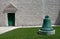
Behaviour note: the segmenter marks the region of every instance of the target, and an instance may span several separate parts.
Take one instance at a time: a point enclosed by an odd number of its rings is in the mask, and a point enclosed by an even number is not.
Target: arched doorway
[[[6,13],[6,21],[8,26],[15,26],[15,12],[17,11],[16,7],[11,4],[10,4],[4,9],[4,13]]]

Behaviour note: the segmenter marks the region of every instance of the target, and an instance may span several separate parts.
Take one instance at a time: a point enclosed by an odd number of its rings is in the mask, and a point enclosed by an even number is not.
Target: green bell
[[[51,25],[51,21],[48,15],[44,17],[46,18],[43,20],[43,24],[41,28],[40,30],[39,28],[39,33],[42,34],[52,35],[55,34],[55,31]]]
[[[48,30],[53,30],[52,26],[51,25],[51,21],[48,15],[44,17],[46,18],[43,20],[43,21],[42,29],[40,30],[45,30],[50,31]]]

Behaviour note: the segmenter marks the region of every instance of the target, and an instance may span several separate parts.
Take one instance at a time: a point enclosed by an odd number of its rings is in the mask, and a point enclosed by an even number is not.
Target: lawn
[[[40,28],[19,28],[5,33],[0,35],[0,39],[60,39],[60,27],[54,27],[55,31],[56,29],[56,34],[51,36],[45,35],[38,35],[37,33],[39,29]]]

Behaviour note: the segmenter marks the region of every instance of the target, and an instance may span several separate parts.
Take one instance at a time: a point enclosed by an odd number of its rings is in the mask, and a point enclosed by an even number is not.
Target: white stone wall
[[[52,22],[53,23],[55,23],[57,19],[60,9],[60,0],[48,0],[48,13],[46,14],[50,15]]]
[[[16,19],[17,22],[18,27],[20,25],[37,25],[41,24],[42,18],[42,12],[43,14],[42,9],[42,0],[19,0],[17,4],[18,10],[16,13],[16,18],[17,20]],[[18,13],[18,14],[17,15],[17,13]]]
[[[16,26],[25,25],[42,25],[43,19],[45,15],[49,15],[51,17],[52,23],[53,24],[54,24],[56,20],[59,13],[60,5],[59,1],[60,1],[60,0],[4,0],[0,0],[0,26],[6,26],[6,17],[4,13],[3,12],[6,6],[7,7],[11,2],[17,9],[17,11],[15,13],[15,24]],[[44,4],[45,2],[45,6]]]

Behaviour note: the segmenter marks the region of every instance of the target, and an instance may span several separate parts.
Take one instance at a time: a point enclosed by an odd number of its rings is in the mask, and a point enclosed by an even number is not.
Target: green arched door
[[[15,13],[8,13],[8,26],[15,26]]]

